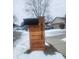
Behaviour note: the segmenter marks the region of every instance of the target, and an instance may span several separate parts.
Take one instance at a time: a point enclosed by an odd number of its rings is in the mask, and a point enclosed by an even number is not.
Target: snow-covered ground
[[[14,43],[16,45],[13,50],[13,53],[14,57],[13,55],[14,59],[65,59],[62,55],[61,53],[57,52],[56,51],[54,55],[46,55],[41,51],[35,51],[29,54],[24,54],[24,52],[30,48],[29,37],[29,32],[23,31],[20,30],[20,31],[22,34],[21,38]],[[56,30],[46,30],[45,33],[45,37],[54,36],[59,35],[65,32],[65,28],[64,30],[56,29],[58,30],[54,29]]]
[[[45,33],[45,37],[57,36],[63,34],[67,33],[66,32],[66,29],[52,29],[50,30],[46,30]]]

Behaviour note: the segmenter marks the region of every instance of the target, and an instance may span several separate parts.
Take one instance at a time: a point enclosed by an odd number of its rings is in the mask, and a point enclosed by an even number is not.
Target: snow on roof
[[[65,18],[63,17],[56,17],[53,21],[53,23],[64,23],[65,22]]]

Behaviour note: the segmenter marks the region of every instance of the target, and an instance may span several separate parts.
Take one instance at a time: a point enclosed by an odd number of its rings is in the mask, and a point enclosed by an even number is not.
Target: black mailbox
[[[27,18],[29,19],[24,19],[24,25],[38,25],[39,21],[37,18]]]

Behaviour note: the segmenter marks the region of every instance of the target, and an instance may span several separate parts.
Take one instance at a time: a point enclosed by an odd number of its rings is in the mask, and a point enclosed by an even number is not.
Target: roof
[[[66,18],[62,17],[56,17],[53,21],[52,23],[65,23]]]

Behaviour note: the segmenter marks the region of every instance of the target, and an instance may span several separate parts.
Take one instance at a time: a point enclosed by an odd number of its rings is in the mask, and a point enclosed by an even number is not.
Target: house
[[[67,27],[65,27],[66,23],[66,17],[57,17],[51,22],[50,22],[53,28],[56,29],[63,29]]]

